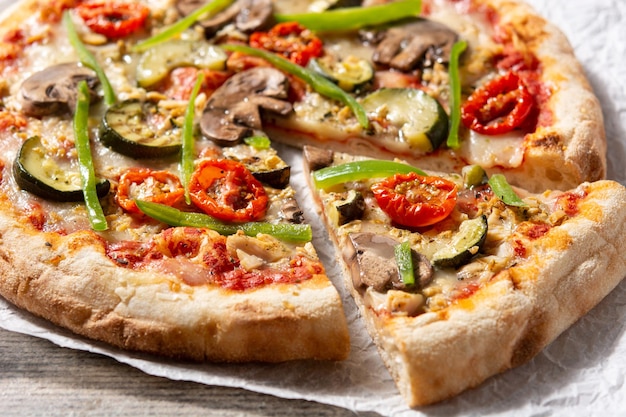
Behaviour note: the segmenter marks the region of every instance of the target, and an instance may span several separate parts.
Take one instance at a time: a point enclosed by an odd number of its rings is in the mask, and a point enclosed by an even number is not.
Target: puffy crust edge
[[[607,147],[601,106],[585,75],[584,69],[578,60],[568,40],[561,30],[543,18],[529,5],[523,2],[507,0],[478,0],[494,7],[502,18],[502,22],[510,25],[516,35],[537,57],[543,65],[542,81],[554,90],[549,102],[549,107],[553,114],[553,125],[541,127],[534,133],[527,136],[524,141],[525,153],[522,167],[510,170],[494,169],[506,174],[509,181],[537,192],[547,189],[565,189],[573,187],[585,181],[596,181],[606,178],[606,153]]]
[[[268,286],[253,291],[235,292],[207,286],[186,287],[174,278],[147,272],[139,272],[116,266],[106,257],[101,239],[91,231],[77,232],[67,236],[34,232],[8,216],[5,210],[0,216],[0,294],[17,306],[78,334],[128,350],[145,352],[168,357],[198,361],[233,362],[263,361],[272,362],[300,359],[343,360],[348,356],[350,346],[346,320],[339,294],[325,275],[319,275],[305,282],[292,285],[283,284]]]

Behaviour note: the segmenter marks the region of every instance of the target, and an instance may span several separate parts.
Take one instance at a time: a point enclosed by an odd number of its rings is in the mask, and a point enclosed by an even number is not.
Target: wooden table
[[[207,386],[191,382],[174,381],[149,375],[105,356],[59,347],[45,340],[0,329],[0,417],[41,415],[50,416],[171,416],[182,417],[186,416],[221,417],[250,415],[257,416],[354,417],[355,413],[344,409],[306,401],[288,400],[232,388]],[[371,417],[378,414],[358,414]]]

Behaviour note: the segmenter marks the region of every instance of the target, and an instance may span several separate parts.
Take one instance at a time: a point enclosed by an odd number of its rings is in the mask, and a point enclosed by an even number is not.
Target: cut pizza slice
[[[373,340],[409,406],[424,405],[443,400],[479,384],[491,376],[526,362],[594,306],[620,282],[626,269],[626,255],[617,247],[626,229],[626,188],[612,181],[585,183],[569,191],[551,191],[535,194],[511,187],[501,175],[488,178],[479,166],[469,166],[457,175],[425,172],[398,161],[382,161],[308,147],[304,150],[305,166],[313,195],[344,270],[345,282],[358,306]]]

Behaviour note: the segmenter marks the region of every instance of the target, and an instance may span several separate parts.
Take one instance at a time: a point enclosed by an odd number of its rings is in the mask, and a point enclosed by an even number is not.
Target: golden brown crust
[[[341,360],[347,357],[349,346],[346,323],[338,294],[324,274],[298,284],[278,284],[250,291],[235,292],[208,286],[190,287],[180,283],[176,278],[118,267],[106,257],[101,239],[89,231],[79,232],[66,236],[33,232],[3,213],[0,217],[0,234],[2,241],[0,248],[0,294],[16,305],[79,334],[123,348],[183,359],[233,362],[256,361],[275,362],[297,359]]]
[[[596,181],[606,177],[606,141],[601,107],[569,42],[563,33],[556,27],[541,17],[528,5],[522,2],[506,0],[479,0],[497,9],[501,18],[501,23],[509,27],[517,44],[522,45],[534,53],[541,63],[542,75],[541,81],[552,90],[548,105],[552,115],[546,126],[538,128],[536,132],[527,136],[524,141],[524,161],[520,168],[507,170],[495,169],[491,171],[504,173],[510,181],[532,191],[538,192],[548,189],[569,189],[585,181]]]
[[[367,328],[403,396],[411,407],[426,405],[446,399],[478,385],[491,376],[522,364],[529,360],[605,297],[622,280],[626,264],[626,255],[616,247],[626,231],[626,188],[610,180],[580,185],[588,194],[580,206],[580,213],[533,242],[531,251],[525,261],[501,272],[469,298],[459,300],[444,310],[426,313],[413,317],[382,314],[367,306],[362,293],[353,287],[352,271],[344,258],[338,257],[338,261],[343,265],[345,282],[365,319]],[[326,225],[338,249],[350,244],[337,236],[332,225]]]

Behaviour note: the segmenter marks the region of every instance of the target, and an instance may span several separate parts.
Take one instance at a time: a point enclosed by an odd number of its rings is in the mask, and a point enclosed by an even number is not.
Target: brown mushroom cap
[[[409,287],[401,280],[395,257],[394,247],[400,243],[389,236],[366,232],[361,232],[348,235],[355,251],[351,260],[352,279],[354,287],[361,290],[370,287],[379,292],[384,292],[390,289],[409,291],[416,291],[429,283],[432,279],[434,271],[432,265],[425,256],[413,251],[413,255],[416,284]]]
[[[94,89],[100,84],[95,71],[74,62],[55,65],[33,74],[22,83],[20,90],[19,98],[24,114],[37,117],[68,110],[73,112],[78,97],[77,86],[80,81],[86,81],[90,92],[90,96],[92,101],[98,97]]]
[[[430,67],[436,62],[445,62],[449,61],[450,50],[458,38],[458,34],[444,24],[421,18],[419,19],[411,19],[400,25],[389,28],[374,37],[379,41],[373,56],[373,61],[378,64],[387,66],[405,72],[421,67]]]
[[[236,28],[245,33],[268,28],[274,23],[273,14],[273,5],[271,0],[237,0],[225,9],[210,18],[202,20],[198,23],[204,28],[205,38],[212,38],[221,29],[230,23],[234,23]],[[176,7],[181,15],[186,16],[208,2],[205,0],[180,0],[176,2]]]
[[[292,105],[286,101],[288,90],[288,78],[281,72],[271,67],[257,67],[235,74],[213,93],[205,108],[201,119],[200,126],[203,135],[207,138],[222,146],[228,146],[240,143],[243,138],[251,134],[253,130],[262,128],[261,110],[268,111],[281,115],[286,115],[292,111]]]

